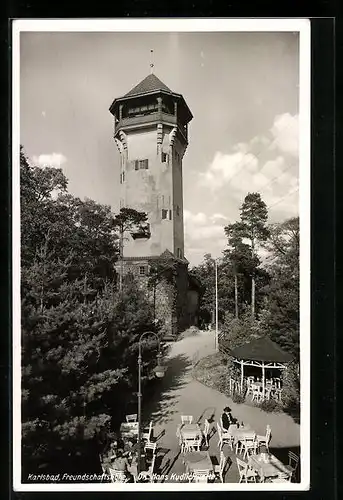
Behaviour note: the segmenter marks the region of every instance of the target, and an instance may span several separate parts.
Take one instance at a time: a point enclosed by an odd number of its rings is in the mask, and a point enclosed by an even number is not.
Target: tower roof
[[[157,77],[153,73],[150,74],[139,83],[127,93],[124,97],[129,97],[162,90],[171,93],[173,92]]]
[[[185,122],[188,123],[193,117],[191,112],[182,95],[174,92],[161,81],[155,74],[151,73],[127,93],[124,96],[116,98],[112,103],[109,109],[114,116],[119,106],[119,103],[122,103],[132,99],[133,100],[144,98],[144,97],[160,93],[163,94],[167,94],[177,100],[180,104],[185,116]]]

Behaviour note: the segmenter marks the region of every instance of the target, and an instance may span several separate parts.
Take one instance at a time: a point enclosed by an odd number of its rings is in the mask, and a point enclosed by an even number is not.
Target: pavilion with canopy
[[[240,377],[230,377],[230,389],[234,388],[243,395],[245,387],[255,389],[260,391],[261,399],[265,399],[266,393],[273,387],[281,400],[281,374],[292,360],[292,356],[283,350],[278,344],[274,342],[268,337],[258,337],[238,347],[229,350],[231,359],[239,369]]]

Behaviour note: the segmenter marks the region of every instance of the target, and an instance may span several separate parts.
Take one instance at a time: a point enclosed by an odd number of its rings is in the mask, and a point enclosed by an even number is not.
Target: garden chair
[[[202,483],[207,483],[208,481],[209,475],[209,471],[207,470],[195,470],[191,476],[190,474],[189,482]]]
[[[254,381],[253,377],[249,377],[251,378],[247,379],[247,384],[246,397],[253,394],[253,391]]]
[[[227,429],[224,428],[223,423],[221,415],[219,419],[220,426],[222,430],[223,433],[227,432]]]
[[[125,483],[129,481],[129,479],[126,475],[124,471],[120,471],[109,468],[110,475],[111,477],[111,481],[117,483]]]
[[[262,399],[263,395],[260,386],[253,385],[252,388],[252,401],[254,401],[254,400],[258,402]]]
[[[258,446],[265,445],[268,453],[269,451],[269,445],[271,438],[271,428],[269,424],[266,427],[266,434],[265,436],[259,435],[256,436],[256,438],[258,442]]]
[[[222,450],[220,453],[220,457],[219,464],[214,464],[214,468],[213,468],[215,476],[220,478],[221,483],[224,483],[224,479],[223,475],[226,462],[226,458]]]
[[[237,424],[231,424],[228,430],[226,434],[225,432],[225,439],[228,443],[231,449],[232,450],[233,450],[233,446],[235,441],[235,437],[234,433],[237,429]]]
[[[157,453],[156,452],[157,444],[156,442],[152,443],[153,442],[147,442],[144,447],[145,452],[146,451],[148,450],[152,450],[153,454]]]
[[[150,442],[153,434],[153,424],[151,420],[148,429],[144,429],[142,435],[142,439],[148,442]]]
[[[193,416],[189,415],[181,415],[181,423],[184,424],[192,424],[193,420]]]
[[[182,436],[180,431],[182,426],[182,424],[179,424],[176,430],[176,437],[177,437],[179,441],[179,445],[183,444],[182,443]]]
[[[240,478],[239,483],[243,482],[248,483],[249,481],[254,482],[256,482],[257,472],[253,469],[245,462],[236,457],[236,460]]]
[[[210,424],[208,420],[209,419],[205,419],[204,423],[204,427],[203,434],[205,442],[207,447],[209,446],[208,439],[210,432]]]
[[[156,456],[154,453],[153,458],[148,470],[147,471],[143,471],[140,473],[140,477],[145,480],[150,480],[151,483],[155,482],[154,481],[154,472],[155,460]]]
[[[272,387],[270,386],[266,386],[265,388],[265,392],[264,399],[268,401],[270,400],[272,392]]]
[[[129,423],[134,423],[132,422],[136,423],[137,421],[137,414],[129,414],[131,415],[126,415],[126,422]]]
[[[271,478],[270,481],[272,483],[287,483],[291,481],[291,475],[284,473],[280,473],[278,477],[276,478]]]
[[[294,453],[295,452],[289,451],[288,454],[289,462],[287,466],[286,464],[286,467],[290,474],[290,481],[291,481],[295,473],[298,466],[299,460],[299,456]]]
[[[185,438],[182,443],[181,448],[182,446],[182,453],[184,453],[194,451],[200,451],[200,450],[202,439],[201,437],[197,438],[191,437],[193,438]]]
[[[230,444],[231,442],[232,437],[226,430],[225,434],[217,421],[217,428],[219,441],[218,442],[219,449],[222,450],[223,445],[226,443]]]
[[[275,386],[277,389],[281,389],[281,379],[277,377],[277,378],[274,379]]]
[[[275,399],[280,400],[278,401],[282,401],[282,389],[280,388],[275,388],[274,391],[274,395]]]
[[[256,438],[256,434],[251,437],[245,437],[237,443],[241,445],[236,448],[236,449],[238,453],[242,453],[243,451],[243,459],[244,459],[250,454],[257,454],[258,442]]]
[[[218,446],[222,447],[222,440],[223,442],[222,435],[223,433],[222,428],[220,424],[220,423],[217,422],[217,429],[219,442],[218,440]]]

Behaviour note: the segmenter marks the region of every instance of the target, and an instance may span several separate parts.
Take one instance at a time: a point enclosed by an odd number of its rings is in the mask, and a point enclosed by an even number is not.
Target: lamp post
[[[215,336],[216,335],[215,349],[218,350],[218,263],[216,258],[215,261],[215,277],[216,297],[216,312],[215,316],[216,328],[215,326],[216,330]]]
[[[141,470],[141,406],[142,396],[141,383],[142,361],[142,352],[141,345],[143,338],[147,335],[152,335],[156,338],[158,342],[158,346],[157,365],[154,370],[155,374],[158,378],[163,378],[165,371],[165,367],[162,366],[161,362],[160,339],[155,332],[149,331],[145,331],[140,337],[139,341],[138,364],[138,395],[137,393],[138,401],[138,457],[137,466],[138,478]]]
[[[218,258],[214,258],[216,259],[213,259],[215,270],[215,350],[219,349],[218,348]]]

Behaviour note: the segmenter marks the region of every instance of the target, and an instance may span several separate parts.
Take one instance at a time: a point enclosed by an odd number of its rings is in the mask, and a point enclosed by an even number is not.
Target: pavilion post
[[[244,371],[244,363],[242,359],[241,361],[241,381],[240,386],[241,390],[241,394],[243,394],[243,387]]]
[[[265,366],[263,361],[262,363],[262,395],[264,401],[265,398]]]

